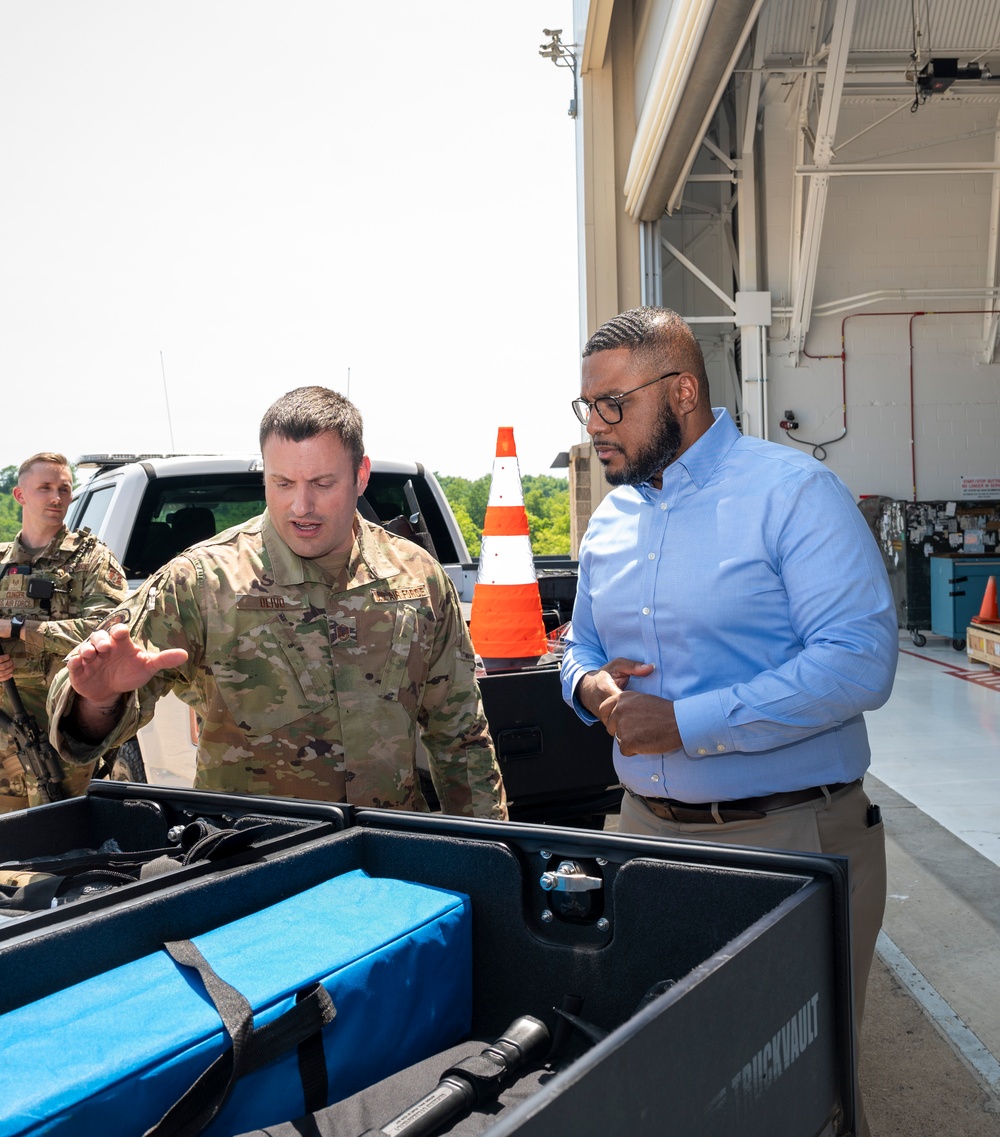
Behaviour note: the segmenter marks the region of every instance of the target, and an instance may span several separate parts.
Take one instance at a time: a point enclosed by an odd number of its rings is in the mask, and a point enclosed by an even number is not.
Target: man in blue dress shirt
[[[886,886],[884,830],[861,784],[871,756],[862,712],[880,707],[890,695],[898,656],[898,627],[893,597],[876,543],[846,486],[818,461],[794,449],[741,435],[726,409],[712,409],[702,351],[690,328],[670,309],[640,308],[621,313],[597,330],[584,348],[581,397],[573,404],[614,489],[596,509],[581,543],[577,596],[562,669],[564,696],[585,721],[601,722],[613,737],[616,769],[625,789],[619,831],[841,855],[850,857],[856,1031],[860,1032],[866,985],[884,909]]]

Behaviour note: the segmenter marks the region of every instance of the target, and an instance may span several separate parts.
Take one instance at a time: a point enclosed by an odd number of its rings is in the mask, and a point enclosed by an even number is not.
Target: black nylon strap
[[[219,977],[195,945],[187,940],[167,942],[164,947],[177,963],[197,970],[231,1040],[231,1046],[211,1064],[157,1124],[147,1130],[143,1137],[195,1137],[217,1116],[239,1078],[262,1068],[292,1048],[299,1047],[299,1068],[308,1112],[325,1106],[328,1092],[325,1059],[320,1031],[335,1017],[336,1012],[329,994],[320,982],[296,994],[296,1005],[271,1022],[254,1030],[252,1008],[243,995]]]
[[[224,830],[216,829],[201,836],[184,850],[183,861],[185,865],[200,860],[218,860],[252,847],[258,836],[263,836],[265,826],[256,826],[251,828],[238,829],[233,828]]]
[[[336,1013],[329,995],[320,983],[311,991],[301,990],[296,995],[296,1004],[300,1005],[314,993],[318,1000],[325,999],[329,1004],[329,1017],[298,1044],[297,1055],[299,1074],[304,1096],[304,1111],[309,1114],[325,1107],[329,1097],[329,1086],[325,1055],[321,1031],[326,1022],[331,1021]]]
[[[147,1130],[143,1137],[196,1137],[216,1115],[224,1103],[237,1079],[245,1045],[253,1029],[253,1010],[245,997],[219,977],[191,940],[165,942],[164,948],[178,964],[194,969],[198,972],[231,1040],[231,1045],[195,1082],[156,1125]]]

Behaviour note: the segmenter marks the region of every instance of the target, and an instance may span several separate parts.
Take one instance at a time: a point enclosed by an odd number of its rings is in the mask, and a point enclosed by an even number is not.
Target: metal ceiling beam
[[[739,248],[734,257],[738,272],[740,292],[757,292],[760,280],[756,158],[757,124],[760,106],[764,38],[758,28],[753,45],[752,72],[740,85],[737,107],[737,135],[741,177],[738,188]],[[766,389],[766,327],[741,323],[739,341],[741,386],[740,395],[742,431],[764,438],[768,435]],[[727,234],[732,240],[732,226],[727,224]]]
[[[730,0],[729,4],[718,4],[719,11],[728,9],[728,20],[739,20],[738,9],[741,4],[746,4],[741,26],[734,22],[729,30],[730,55],[719,73],[719,80],[705,108],[701,123],[692,131],[689,149],[678,166],[678,156],[684,155],[682,136],[672,139],[672,154],[669,161],[662,164],[658,174],[657,190],[665,197],[664,209],[669,215],[679,207],[687,181],[701,145],[748,39],[756,25],[765,0]],[[716,62],[716,68],[721,60],[721,56]],[[721,41],[717,46],[721,50]]]
[[[998,165],[998,172],[994,172],[991,182],[991,195],[986,263],[987,270],[986,279],[987,289],[992,290],[997,286],[998,276],[998,256],[1000,256],[1000,165]],[[984,313],[983,335],[984,343],[983,361],[988,364],[995,360],[998,323],[998,315],[987,310]],[[998,116],[994,144],[994,161],[1000,164],[1000,116]],[[997,308],[997,304],[986,305],[986,308]]]
[[[685,267],[728,307],[735,314],[736,305],[734,300],[719,286],[713,281],[696,265],[685,256],[678,248],[665,238],[661,236],[662,245],[670,252],[673,257]]]
[[[993,173],[1000,170],[1000,158],[989,161],[903,163],[890,164],[873,162],[857,163],[843,163],[835,165],[800,165],[795,168],[795,175],[825,179],[835,176],[956,174],[970,174]]]
[[[829,168],[834,155],[834,142],[843,90],[850,40],[857,8],[857,0],[837,0],[829,44],[826,79],[823,87],[813,149],[814,175],[810,177],[806,200],[800,256],[792,284],[792,317],[789,340],[795,358],[801,352],[809,326],[829,184]]]
[[[614,4],[614,0],[591,0],[587,13],[587,22],[581,61],[581,74],[587,74],[593,69],[600,70],[604,65]]]

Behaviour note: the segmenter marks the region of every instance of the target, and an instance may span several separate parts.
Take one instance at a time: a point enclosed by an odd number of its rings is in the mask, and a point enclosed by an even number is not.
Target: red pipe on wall
[[[843,318],[841,328],[841,343],[842,349],[840,355],[813,355],[803,350],[802,354],[812,359],[827,359],[840,358],[842,363],[843,438],[847,432],[846,322],[850,319],[906,316],[908,320],[908,358],[910,423],[911,487],[913,501],[917,501],[915,436],[913,323],[916,318],[927,316],[939,316],[1000,314],[1000,309],[985,310],[984,309],[936,311],[871,312],[852,313]]]

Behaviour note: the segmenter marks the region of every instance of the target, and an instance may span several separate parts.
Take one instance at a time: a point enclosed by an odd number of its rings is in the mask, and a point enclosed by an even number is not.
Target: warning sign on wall
[[[986,477],[970,477],[962,476],[961,481],[963,499],[1000,499],[1000,476]]]

